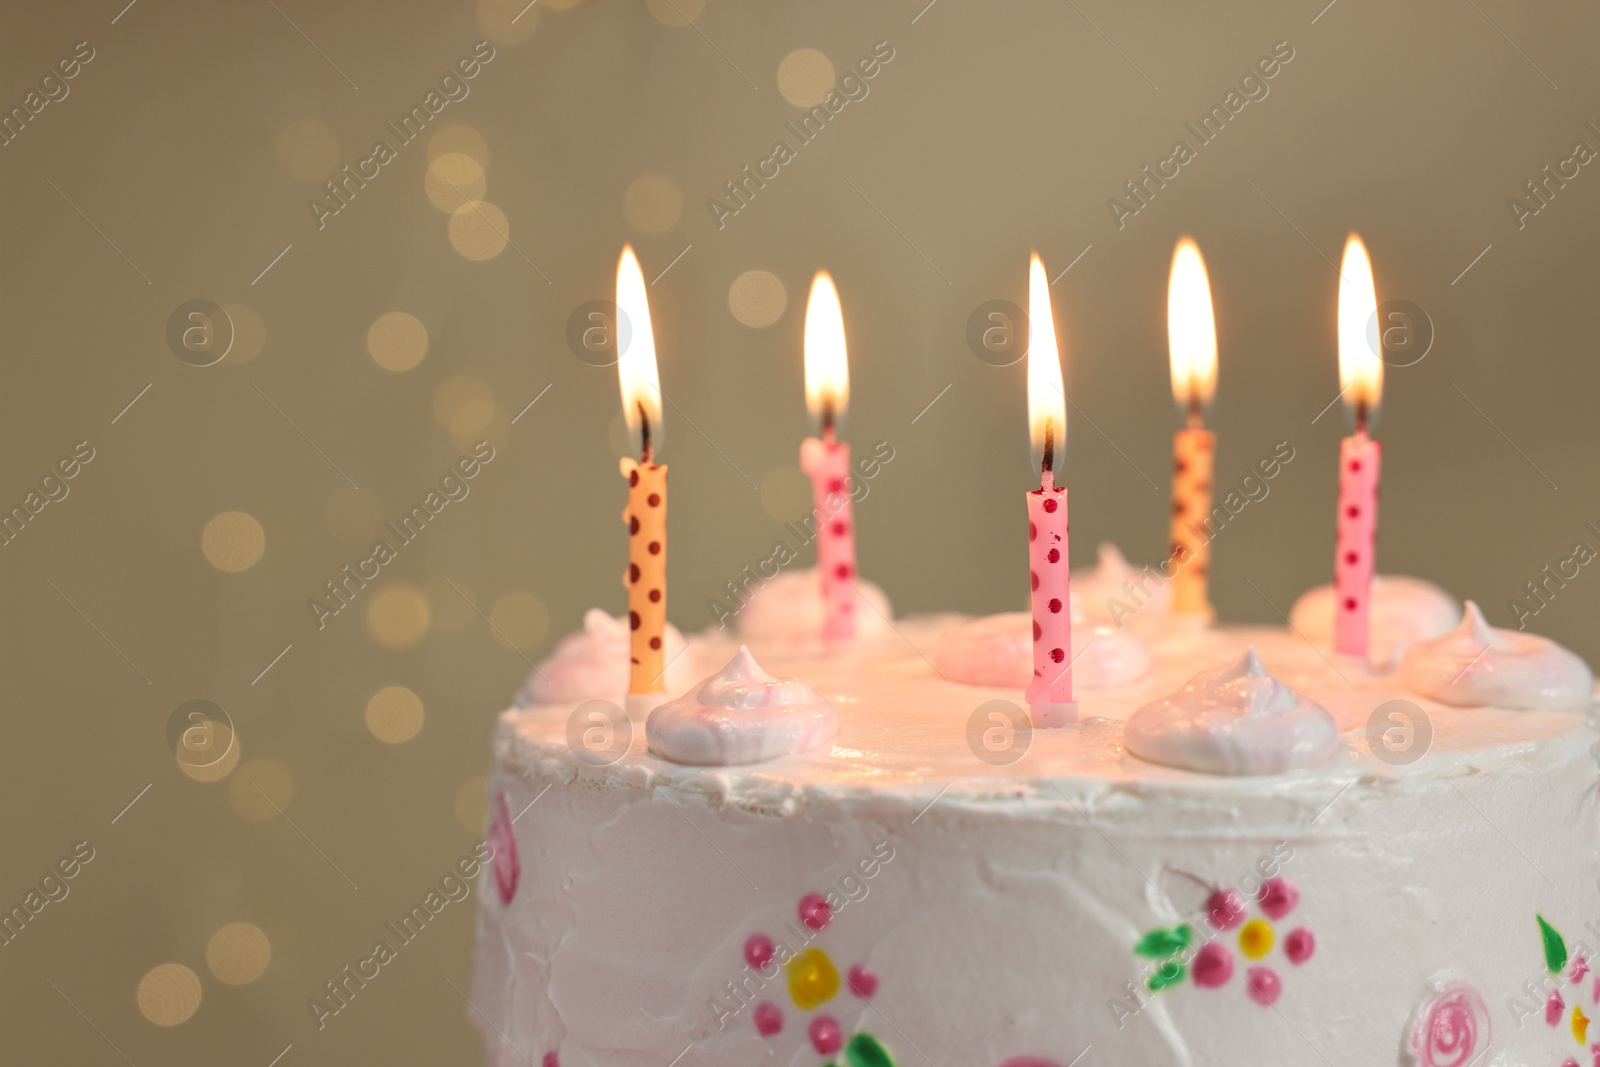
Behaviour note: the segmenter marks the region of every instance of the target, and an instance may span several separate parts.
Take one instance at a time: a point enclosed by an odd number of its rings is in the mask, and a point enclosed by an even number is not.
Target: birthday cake
[[[1077,721],[1058,729],[1033,729],[1023,695],[1033,667],[1029,616],[893,618],[881,593],[862,582],[854,642],[823,642],[815,572],[785,573],[758,592],[731,627],[669,641],[672,684],[656,709],[628,708],[625,623],[596,614],[537,671],[495,737],[489,844],[472,1003],[492,1065],[899,1065],[1054,1067],[1130,1064],[1586,1065],[1600,1060],[1600,960],[1600,847],[1592,674],[1577,657],[1542,637],[1496,629],[1428,583],[1379,577],[1373,584],[1373,658],[1356,660],[1333,651],[1327,588],[1303,596],[1290,629],[1212,626],[1174,615],[1160,587],[1125,612],[1130,566],[1108,551],[1094,573],[1072,577]]]

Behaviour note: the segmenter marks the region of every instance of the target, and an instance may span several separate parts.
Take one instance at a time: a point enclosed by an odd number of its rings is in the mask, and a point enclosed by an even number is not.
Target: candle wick
[[[1356,427],[1356,432],[1363,435],[1367,432],[1369,417],[1367,400],[1363,397],[1357,400],[1355,417]]]
[[[823,440],[830,445],[834,444],[836,439],[836,415],[832,395],[827,395],[822,399],[821,408],[821,418]]]
[[[644,464],[650,464],[652,457],[652,447],[650,421],[648,413],[642,401],[638,401],[637,404],[640,417],[641,433],[641,459]]]
[[[1048,482],[1053,482],[1054,456],[1055,449],[1053,420],[1047,420],[1045,428],[1041,467],[1041,488]]]
[[[1192,430],[1202,429],[1204,425],[1203,404],[1197,390],[1191,389],[1188,398],[1188,428]]]

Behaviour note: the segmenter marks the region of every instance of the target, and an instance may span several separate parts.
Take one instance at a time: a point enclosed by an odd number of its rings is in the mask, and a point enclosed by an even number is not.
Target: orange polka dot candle
[[[621,459],[621,472],[628,482],[628,505],[622,516],[628,528],[628,566],[624,579],[629,601],[630,639],[629,695],[665,693],[666,557],[667,467],[653,461],[661,442],[661,394],[645,284],[634,250],[625,245],[618,267],[616,305],[630,326],[631,339],[618,358],[622,406],[630,438],[640,457]]]
[[[804,346],[805,389],[809,413],[820,425],[822,437],[808,437],[800,448],[800,465],[812,482],[818,571],[824,606],[823,639],[832,642],[851,641],[856,635],[854,580],[856,572],[855,536],[850,478],[851,461],[849,445],[837,439],[837,424],[843,418],[848,402],[849,385],[846,343],[839,297],[829,273],[819,271],[812,282],[805,323]]]
[[[1374,419],[1382,395],[1383,361],[1374,335],[1377,307],[1371,263],[1360,237],[1351,233],[1343,253],[1338,304],[1338,350],[1341,397],[1354,418],[1356,432],[1341,442],[1335,564],[1335,651],[1347,655],[1367,658],[1371,587],[1374,570],[1381,446],[1368,436],[1369,423]]]
[[[1169,280],[1168,307],[1169,350],[1173,396],[1187,417],[1187,426],[1175,433],[1170,534],[1171,561],[1174,569],[1172,610],[1176,614],[1210,620],[1214,613],[1208,595],[1215,435],[1204,426],[1204,411],[1214,394],[1217,375],[1217,345],[1213,307],[1207,272],[1198,246],[1191,238],[1183,238],[1175,248]]]
[[[1066,431],[1065,395],[1059,352],[1049,300],[1049,284],[1040,258],[1035,253],[1030,262],[1029,284],[1028,411],[1034,458],[1041,473],[1039,489],[1027,492],[1031,603],[1033,627],[1033,676],[1026,690],[1031,725],[1036,728],[1060,727],[1078,720],[1078,704],[1073,698],[1067,489],[1055,483],[1056,462],[1064,450]]]

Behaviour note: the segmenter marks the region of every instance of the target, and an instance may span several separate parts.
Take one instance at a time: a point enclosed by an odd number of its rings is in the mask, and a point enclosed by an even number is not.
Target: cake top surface
[[[1547,710],[1449,706],[1408,687],[1398,656],[1380,667],[1338,657],[1294,629],[1148,624],[1139,633],[1149,660],[1135,678],[1118,679],[1115,663],[1099,687],[1079,687],[1082,722],[1062,729],[1029,729],[1019,688],[954,683],[938,667],[941,638],[956,629],[995,622],[939,615],[896,620],[841,648],[783,636],[760,638],[715,630],[689,638],[676,673],[701,679],[721,671],[744,645],[770,675],[798,679],[838,710],[838,732],[816,751],[739,766],[689,766],[662,759],[646,749],[644,714],[623,715],[619,692],[611,705],[557,699],[505,712],[501,730],[502,756],[527,771],[639,788],[662,786],[718,794],[746,806],[785,809],[816,793],[998,801],[1011,798],[1072,799],[1110,788],[1217,794],[1324,794],[1356,779],[1461,777],[1485,768],[1549,766],[1583,753],[1596,742],[1587,707]],[[1138,709],[1176,694],[1201,672],[1246,659],[1252,648],[1263,670],[1331,717],[1339,736],[1331,760],[1281,773],[1236,777],[1199,773],[1138,758],[1125,745],[1125,723]],[[1084,621],[1091,643],[1078,654],[1092,661],[1097,639],[1115,649],[1122,630]]]

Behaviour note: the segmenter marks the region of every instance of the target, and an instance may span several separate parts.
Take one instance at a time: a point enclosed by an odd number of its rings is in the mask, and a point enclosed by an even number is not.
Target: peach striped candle
[[[642,271],[631,247],[625,245],[619,262],[617,280],[618,333],[630,337],[626,348],[619,351],[618,369],[624,418],[639,458],[624,457],[620,469],[628,484],[628,505],[622,516],[629,529],[628,569],[623,578],[629,601],[630,647],[629,694],[659,694],[665,691],[664,645],[666,622],[666,553],[667,467],[653,461],[661,442],[661,392],[647,296]]]
[[[1174,573],[1172,612],[1209,620],[1214,614],[1208,595],[1215,435],[1204,427],[1204,410],[1214,394],[1217,375],[1217,341],[1211,293],[1204,261],[1196,243],[1186,236],[1175,248],[1169,279],[1168,326],[1171,377],[1174,399],[1187,414],[1188,426],[1175,434],[1170,547]]]

